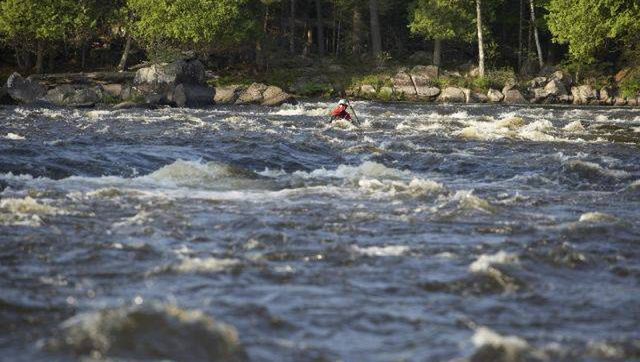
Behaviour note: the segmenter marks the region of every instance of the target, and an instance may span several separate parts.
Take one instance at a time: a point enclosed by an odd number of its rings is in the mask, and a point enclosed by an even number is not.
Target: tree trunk
[[[375,58],[381,55],[382,49],[381,33],[380,28],[379,17],[378,4],[378,0],[369,0],[370,18],[371,37],[372,45],[372,53]]]
[[[56,55],[53,48],[50,47],[47,52],[48,58],[48,64],[47,66],[49,73],[53,73],[55,68],[55,55]]]
[[[435,39],[434,42],[433,62],[433,64],[439,67],[441,66],[442,50],[442,40],[440,39]]]
[[[538,58],[540,69],[544,68],[544,63],[541,46],[537,27],[536,22],[535,11],[534,0],[530,0],[530,10],[532,26],[533,26],[535,40]]]
[[[126,69],[126,65],[131,48],[132,43],[132,39],[131,35],[128,35],[126,41],[124,49],[119,63],[117,69],[121,72],[125,70]]]
[[[37,41],[36,60],[36,70],[35,68],[36,73],[41,74],[43,73],[44,51],[44,43],[41,39]]]
[[[15,53],[16,63],[18,67],[18,69],[22,69],[21,70],[25,69],[24,64],[22,60],[21,52],[19,49],[15,48]]]
[[[518,45],[518,65],[517,70],[521,69],[522,65],[523,57],[523,33],[524,11],[524,0],[520,0],[519,26]]]
[[[289,51],[291,55],[295,54],[295,40],[296,28],[295,23],[296,17],[295,19],[296,9],[296,0],[290,0],[290,17],[289,21],[290,21],[289,27],[290,25],[289,44]]]
[[[361,54],[362,48],[361,42],[362,24],[362,14],[360,10],[356,4],[354,7],[352,18],[352,45],[351,43],[352,48],[352,52],[355,56]]]
[[[325,44],[324,33],[323,22],[322,9],[321,0],[315,0],[316,12],[316,28],[318,47],[318,55],[322,57],[325,55]]]
[[[479,73],[480,77],[485,77],[485,60],[483,36],[482,27],[482,10],[481,12],[482,7],[481,0],[476,0],[477,24],[478,47],[479,51]]]
[[[86,66],[86,55],[87,49],[86,42],[83,42],[83,43],[81,47],[81,70],[84,70]]]

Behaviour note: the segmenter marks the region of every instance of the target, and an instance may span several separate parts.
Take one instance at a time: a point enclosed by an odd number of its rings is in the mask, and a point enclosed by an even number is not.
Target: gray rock
[[[145,108],[148,106],[145,104],[143,104],[131,101],[124,101],[113,106],[113,109],[118,110],[126,109],[141,108]]]
[[[418,97],[429,100],[433,100],[439,96],[441,92],[440,88],[431,86],[426,86],[424,87],[416,87]]]
[[[235,103],[243,89],[242,85],[230,85],[215,88],[214,102],[218,104],[231,104]]]
[[[532,90],[533,96],[532,100],[531,98],[531,103],[536,103],[536,104],[545,102],[546,101],[550,94],[543,88],[536,88]]]
[[[463,91],[465,95],[465,102],[468,103],[485,103],[488,101],[488,97],[485,95],[480,93],[474,92],[472,90],[464,88]]]
[[[45,87],[39,83],[22,77],[19,73],[15,72],[7,78],[6,88],[7,92],[12,99],[18,102],[27,104],[42,100],[47,92]]]
[[[462,103],[466,102],[466,98],[467,98],[463,89],[455,87],[446,87],[441,93],[439,97],[438,96],[438,101],[442,102],[453,103]]]
[[[601,104],[608,105],[612,105],[615,101],[616,95],[614,90],[608,87],[605,87],[600,90],[599,95],[599,101],[600,99]]]
[[[103,92],[101,87],[78,86],[66,85],[61,85],[51,90],[47,93],[46,98],[49,102],[60,106],[77,107],[90,107],[101,101],[103,96]]]
[[[632,107],[636,107],[640,105],[640,99],[636,98],[628,98],[627,101],[627,105]]]
[[[504,86],[502,90],[502,93],[506,95],[507,91],[509,91],[515,89],[517,85],[517,81],[514,79],[510,79],[506,81]]]
[[[554,79],[559,81],[568,89],[573,85],[573,81],[572,77],[568,74],[562,71],[556,71],[551,75],[551,79]]]
[[[252,83],[247,89],[242,92],[238,98],[235,103],[238,104],[259,104],[263,102],[264,98],[263,94],[269,86],[261,83]]]
[[[205,69],[201,62],[197,60],[180,60],[175,62],[167,64],[155,64],[149,67],[139,69],[136,73],[134,80],[134,85],[143,86],[156,90],[161,89],[165,90],[168,87],[175,86],[179,84],[186,84],[205,85]]]
[[[540,88],[545,86],[548,82],[548,78],[544,77],[536,77],[529,82],[530,87],[533,88]]]
[[[144,100],[145,104],[146,104],[153,107],[165,104],[168,102],[165,95],[163,94],[151,93],[149,93],[144,95]]]
[[[567,89],[564,84],[561,81],[554,78],[554,79],[550,80],[545,86],[544,89],[548,94],[549,95],[557,98],[561,96],[568,95],[568,93]]]
[[[573,102],[573,96],[569,94],[567,95],[565,95],[558,97],[558,101],[561,103],[563,103],[568,104]]]
[[[365,84],[360,87],[360,94],[367,95],[375,94],[376,93],[376,89],[371,85],[367,84]]]
[[[104,92],[104,93],[112,97],[116,98],[120,98],[122,94],[124,86],[121,84],[105,84],[101,86]]]
[[[411,98],[416,96],[417,94],[413,81],[410,75],[406,72],[400,71],[392,78],[393,88],[395,93],[399,94],[403,94]]]
[[[571,92],[573,96],[573,104],[588,104],[598,99],[598,92],[592,86],[588,85],[581,85],[583,86],[572,87]]]
[[[167,100],[179,107],[199,107],[213,105],[214,101],[214,89],[206,86],[189,84],[181,84],[176,86],[170,98],[169,96]]]
[[[504,94],[501,92],[497,90],[493,89],[489,89],[489,92],[488,90],[487,95],[489,102],[496,103],[502,102],[502,101],[504,98]]]
[[[613,105],[618,106],[623,106],[627,105],[627,101],[624,97],[620,96],[616,96],[613,102]]]
[[[269,86],[263,93],[263,98],[262,105],[267,106],[279,106],[286,103],[295,104],[296,102],[295,98],[291,95],[285,92],[281,88],[274,86]]]
[[[523,104],[528,103],[519,90],[515,89],[512,89],[505,92],[504,93],[505,98],[504,99],[504,103],[511,104]]]

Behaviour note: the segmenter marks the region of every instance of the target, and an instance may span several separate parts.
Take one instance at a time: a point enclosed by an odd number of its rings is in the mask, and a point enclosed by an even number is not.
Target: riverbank
[[[444,70],[432,65],[401,66],[377,68],[370,72],[331,63],[327,64],[284,69],[274,69],[256,74],[241,71],[227,72],[215,72],[208,70],[197,59],[186,59],[166,64],[150,64],[128,72],[100,72],[35,75],[23,78],[14,72],[0,92],[0,103],[39,103],[74,107],[113,106],[118,108],[167,106],[196,107],[218,104],[258,104],[272,106],[295,102],[300,99],[318,99],[330,101],[343,96],[356,100],[370,100],[382,102],[453,103],[539,104],[562,104],[636,107],[640,105],[640,83],[637,79],[640,70],[629,68],[619,72],[613,78],[603,81],[604,77],[589,78],[579,83],[568,73],[558,68],[548,67],[534,77],[522,78],[507,70],[490,71],[485,77],[479,77],[477,68],[470,66],[454,70]]]

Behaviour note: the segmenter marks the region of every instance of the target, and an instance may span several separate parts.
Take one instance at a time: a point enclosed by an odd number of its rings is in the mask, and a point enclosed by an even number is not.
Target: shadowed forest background
[[[271,0],[130,0],[114,1],[80,0],[1,0],[0,5],[0,35],[2,79],[15,70],[26,74],[89,70],[123,70],[144,61],[170,61],[189,51],[196,53],[208,68],[221,76],[220,83],[229,78],[235,81],[252,78],[265,79],[277,84],[293,80],[303,70],[322,73],[326,67],[338,65],[340,76],[346,79],[384,72],[391,68],[404,65],[435,64],[447,69],[469,72],[478,86],[494,77],[516,76],[530,78],[553,67],[569,72],[578,81],[599,87],[611,85],[620,88],[622,94],[631,96],[640,92],[640,72],[637,67],[640,57],[640,4],[635,0]]]

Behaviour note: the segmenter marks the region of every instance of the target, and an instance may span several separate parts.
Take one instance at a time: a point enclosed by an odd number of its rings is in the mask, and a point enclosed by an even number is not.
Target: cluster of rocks
[[[156,106],[163,105],[181,107],[201,107],[216,104],[259,104],[267,106],[276,106],[286,103],[295,103],[295,98],[278,87],[255,83],[249,86],[237,85],[215,88],[208,85],[204,66],[199,60],[188,59],[166,64],[156,64],[142,68],[131,74],[130,82],[110,83],[94,79],[83,78],[75,83],[69,84],[69,77],[61,78],[65,80],[65,84],[47,84],[35,76],[25,78],[14,72],[9,78],[6,85],[0,93],[0,102],[7,103],[55,105],[73,107],[92,107],[98,104],[110,104],[117,103],[116,108],[126,108],[142,106]],[[75,81],[80,77],[72,77]]]
[[[374,97],[385,98],[392,96],[400,97],[412,101],[458,103],[491,103],[524,104],[530,103],[541,104],[568,104],[585,105],[590,104],[597,105],[636,106],[640,105],[640,98],[624,98],[611,88],[605,88],[598,90],[589,85],[574,85],[572,77],[561,71],[557,71],[547,76],[537,77],[530,81],[526,87],[520,89],[516,80],[512,79],[506,81],[502,89],[489,89],[486,93],[475,91],[469,88],[452,86],[438,87],[441,70],[435,66],[417,66],[411,69],[400,69],[390,80],[391,86],[384,86],[377,88],[368,84],[361,85],[357,91],[358,95],[370,98]]]

